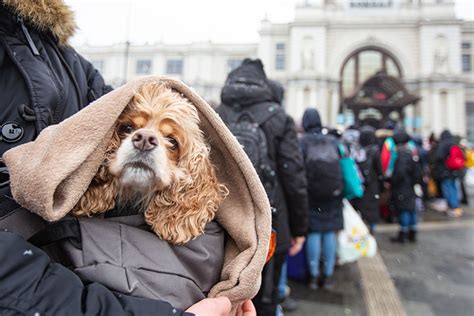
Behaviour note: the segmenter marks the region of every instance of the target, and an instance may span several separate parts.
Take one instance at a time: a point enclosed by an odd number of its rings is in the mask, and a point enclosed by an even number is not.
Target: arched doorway
[[[378,47],[370,46],[356,50],[348,56],[343,63],[340,71],[341,85],[341,101],[345,97],[349,96],[353,90],[371,76],[380,71],[383,71],[389,75],[401,79],[402,77],[402,72],[399,63],[391,53],[384,49]]]
[[[381,121],[386,120],[390,112],[398,112],[403,118],[403,109],[406,105],[415,103],[419,98],[409,93],[405,88],[402,82],[403,74],[398,60],[388,51],[378,47],[370,46],[356,50],[345,59],[340,70],[340,97],[341,103],[340,112],[350,112],[350,116],[357,122],[367,115],[376,114],[379,116]]]

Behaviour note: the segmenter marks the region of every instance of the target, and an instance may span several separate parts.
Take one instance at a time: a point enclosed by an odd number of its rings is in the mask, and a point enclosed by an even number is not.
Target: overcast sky
[[[79,29],[72,41],[73,45],[80,45],[86,43],[93,45],[106,45],[114,43],[123,42],[128,39],[133,43],[152,43],[161,41],[165,43],[187,43],[201,41],[209,41],[227,43],[246,43],[258,41],[258,30],[262,19],[266,17],[273,22],[288,22],[293,20],[296,0],[175,0],[171,1],[153,0],[65,0],[76,13],[76,19]],[[474,20],[474,0],[455,0],[458,18]]]

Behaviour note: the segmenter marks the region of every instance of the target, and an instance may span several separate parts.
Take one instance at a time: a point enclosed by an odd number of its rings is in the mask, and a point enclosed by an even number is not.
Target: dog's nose
[[[158,146],[158,140],[154,133],[150,131],[144,130],[140,130],[136,131],[132,137],[132,142],[135,148],[142,151],[146,151],[151,150]]]

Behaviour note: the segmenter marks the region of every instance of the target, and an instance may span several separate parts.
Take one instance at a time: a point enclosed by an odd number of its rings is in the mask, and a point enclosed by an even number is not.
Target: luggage
[[[364,190],[362,182],[357,165],[354,159],[350,157],[345,154],[345,150],[343,145],[340,145],[339,147],[341,155],[340,166],[342,173],[344,185],[343,194],[344,197],[349,200],[356,198],[361,198],[364,194]]]
[[[308,143],[308,147],[304,158],[307,177],[311,184],[308,188],[308,194],[314,198],[321,200],[330,200],[342,194],[344,184],[340,161],[340,155],[334,141],[329,137],[317,135],[319,137],[313,137]]]
[[[308,271],[306,261],[306,255],[304,250],[306,244],[305,244],[300,252],[296,255],[292,257],[288,255],[287,264],[287,274],[288,278],[296,280],[305,280],[307,276]]]
[[[450,170],[460,170],[464,168],[466,159],[462,150],[459,146],[455,145],[451,146],[449,154],[445,162],[446,167]]]
[[[271,204],[273,207],[278,183],[276,172],[269,154],[269,145],[264,131],[261,126],[280,111],[274,109],[274,103],[268,103],[266,106],[261,108],[260,113],[253,113],[249,111],[238,112],[234,113],[234,117],[227,125],[232,134],[235,136],[249,158],[257,173],[264,187]]]

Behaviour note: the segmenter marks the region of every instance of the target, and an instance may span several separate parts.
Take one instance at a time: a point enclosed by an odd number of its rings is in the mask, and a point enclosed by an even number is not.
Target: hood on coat
[[[284,90],[283,86],[280,82],[273,80],[268,80],[268,84],[272,92],[273,97],[273,101],[281,105],[284,97]]]
[[[77,27],[74,20],[74,14],[68,5],[67,6],[63,0],[1,0],[0,5],[7,7],[16,15],[24,19],[25,22],[41,32],[49,32],[55,36],[58,40],[60,45],[65,45],[70,37],[74,34]]]
[[[42,131],[35,141],[18,146],[6,152],[3,157],[10,173],[12,195],[20,205],[50,221],[61,219],[73,208],[85,192],[104,159],[106,149],[111,139],[114,127],[119,116],[142,85],[153,83],[163,83],[180,93],[196,106],[200,119],[200,126],[211,147],[210,155],[220,181],[226,185],[230,192],[216,213],[216,221],[225,229],[227,237],[225,247],[224,262],[220,280],[210,291],[209,297],[228,296],[235,308],[237,303],[255,296],[260,286],[262,271],[268,251],[271,231],[271,215],[270,206],[266,193],[252,164],[235,137],[231,133],[213,109],[191,89],[178,80],[161,77],[147,77],[130,82],[100,98],[79,112],[59,124],[50,126]]]
[[[408,133],[404,130],[400,129],[401,130],[396,131],[394,135],[393,134],[393,139],[396,145],[403,144],[408,143],[408,142],[410,139],[410,137]]]
[[[274,96],[268,82],[261,60],[257,59],[253,60],[248,58],[243,60],[240,66],[229,73],[225,84],[221,92],[221,102],[230,106],[249,106],[260,103],[267,102],[271,102],[274,100]]]
[[[453,136],[449,130],[445,130],[441,133],[440,137],[440,141],[444,141],[444,142],[448,141],[452,141],[453,140]]]
[[[309,108],[304,112],[303,119],[303,127],[305,132],[308,132],[321,133],[322,127],[322,125],[319,112],[314,108]]]
[[[376,130],[373,127],[369,126],[363,126],[360,131],[360,136],[359,140],[361,145],[365,147],[370,145],[377,144]]]

